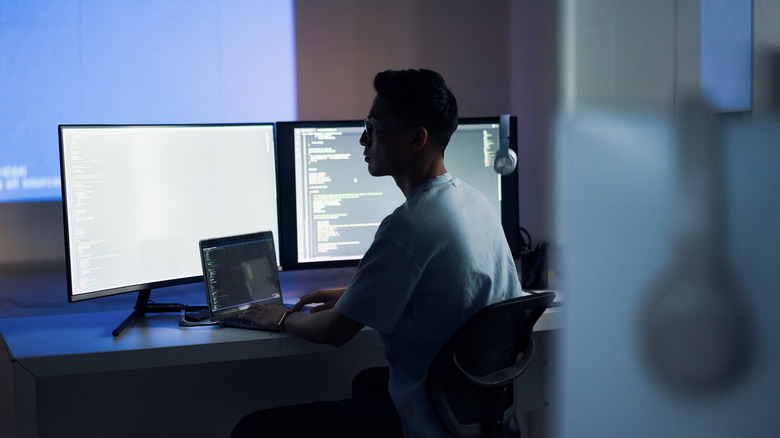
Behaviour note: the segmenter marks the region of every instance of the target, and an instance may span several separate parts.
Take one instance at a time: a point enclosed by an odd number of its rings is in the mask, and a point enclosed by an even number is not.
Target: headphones
[[[500,136],[500,147],[495,156],[493,165],[495,172],[503,176],[506,176],[510,174],[515,170],[517,163],[517,156],[515,152],[509,148],[510,118],[510,114],[504,114],[500,116],[499,134]]]

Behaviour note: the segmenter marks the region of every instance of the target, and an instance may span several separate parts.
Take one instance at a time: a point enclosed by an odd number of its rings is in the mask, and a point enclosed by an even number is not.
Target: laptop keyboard
[[[270,330],[251,321],[242,319],[237,317],[232,317],[219,321],[223,326],[252,329],[265,330]]]
[[[222,326],[253,329],[270,331],[272,330],[254,323],[252,321],[248,320],[241,319],[237,316],[233,316],[221,320],[220,323]],[[304,306],[300,313],[310,313],[310,306]],[[287,309],[291,309],[294,306],[291,304],[285,303],[283,304]]]

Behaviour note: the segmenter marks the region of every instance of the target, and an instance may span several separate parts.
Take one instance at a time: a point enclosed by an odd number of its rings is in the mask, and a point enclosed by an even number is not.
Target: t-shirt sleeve
[[[417,283],[420,279],[422,271],[407,249],[391,237],[378,237],[363,257],[344,294],[336,304],[336,308],[341,314],[384,333],[392,332],[405,308]]]

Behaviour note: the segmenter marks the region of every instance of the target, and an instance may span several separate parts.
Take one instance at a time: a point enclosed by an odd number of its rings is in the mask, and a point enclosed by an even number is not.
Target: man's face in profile
[[[412,158],[411,147],[403,147],[410,144],[413,131],[411,126],[400,123],[398,119],[391,114],[385,101],[381,96],[376,96],[366,119],[366,129],[360,139],[360,144],[365,147],[364,152],[365,160],[368,164],[368,171],[373,176],[393,176],[402,173],[408,169]]]

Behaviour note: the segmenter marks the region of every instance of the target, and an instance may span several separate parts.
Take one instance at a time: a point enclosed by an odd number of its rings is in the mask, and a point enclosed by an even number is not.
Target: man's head
[[[441,75],[431,70],[419,69],[421,70],[390,70],[378,73],[374,80],[373,85],[378,97],[382,98],[392,115],[402,124],[408,126],[424,126],[433,142],[439,146],[443,152],[457,126],[458,114],[456,98],[446,85]]]
[[[375,77],[374,84],[377,93],[365,122],[365,130],[359,142],[365,147],[364,154],[369,173],[374,176],[392,176],[405,195],[422,182],[446,172],[443,161],[444,150],[457,126],[457,105],[454,97],[439,74],[428,70],[383,71]]]

